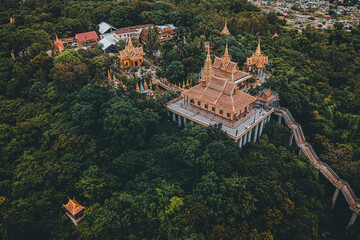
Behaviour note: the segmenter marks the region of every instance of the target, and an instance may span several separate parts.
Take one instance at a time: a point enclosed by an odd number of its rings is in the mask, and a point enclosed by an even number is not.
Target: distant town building
[[[143,47],[134,47],[130,36],[128,38],[128,43],[124,50],[120,51],[119,52],[118,56],[120,60],[120,63],[121,67],[127,66],[134,67],[140,67],[144,59],[145,52],[144,54],[143,49]]]
[[[77,226],[82,220],[82,216],[85,208],[79,203],[74,199],[76,198],[70,199],[69,197],[69,200],[67,204],[65,206],[63,203],[63,209],[64,207],[67,216],[68,216],[75,226]]]

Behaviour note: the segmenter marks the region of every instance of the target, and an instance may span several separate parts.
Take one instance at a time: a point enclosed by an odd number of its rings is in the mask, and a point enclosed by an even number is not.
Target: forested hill
[[[288,145],[290,130],[272,120],[265,129],[265,133],[256,144],[251,143],[240,149],[219,129],[196,126],[180,129],[166,118],[163,105],[174,97],[169,92],[156,99],[148,98],[134,90],[139,78],[120,77],[128,90],[103,87],[114,59],[97,47],[76,51],[68,49],[61,55],[51,57],[45,51],[53,49],[50,36],[66,37],[90,30],[97,30],[97,24],[104,21],[118,28],[132,25],[151,23],[158,24],[173,23],[178,27],[175,40],[162,45],[162,57],[156,60],[163,70],[158,73],[176,84],[187,78],[196,79],[205,59],[204,42],[209,40],[213,51],[217,56],[224,51],[226,39],[229,44],[229,52],[240,66],[255,49],[260,36],[263,55],[268,55],[272,77],[264,87],[270,86],[280,94],[282,106],[289,108],[322,159],[331,165],[343,179],[348,180],[358,196],[360,192],[360,134],[359,130],[360,104],[359,64],[360,32],[358,27],[349,32],[340,29],[329,32],[321,32],[308,28],[301,34],[282,30],[283,22],[272,13],[266,14],[244,0],[161,1],[100,1],[2,0],[0,7],[0,239],[249,239],[253,240],[290,239],[360,239],[359,220],[349,230],[345,231],[351,212],[340,196],[335,208],[331,210],[331,197],[334,189],[319,175],[304,156],[298,156],[298,147]],[[85,207],[84,221],[75,228],[61,207],[73,196]],[[219,37],[225,19],[232,36]],[[9,23],[9,18],[15,18],[15,23]],[[261,89],[250,89],[254,93]]]

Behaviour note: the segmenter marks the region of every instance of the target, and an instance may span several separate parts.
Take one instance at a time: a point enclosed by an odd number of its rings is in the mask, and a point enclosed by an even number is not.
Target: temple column
[[[248,137],[247,142],[250,142],[253,129],[251,129],[248,133]]]
[[[261,121],[260,126],[259,136],[258,136],[259,138],[262,134],[264,126],[264,121],[265,120]]]
[[[278,115],[278,124],[281,124],[282,116],[283,115]]]
[[[245,136],[242,136],[243,142],[241,147],[245,146],[245,145],[247,142],[247,136],[249,132],[248,132],[243,135]]]
[[[349,222],[347,226],[347,230],[351,225],[353,225],[356,219],[358,214],[355,212],[354,211]]]
[[[259,125],[258,123],[255,127],[255,131],[253,137],[253,142],[256,142],[257,140]]]
[[[340,191],[340,188],[336,188],[332,198],[332,207],[333,209],[336,202],[338,195]]]
[[[268,121],[270,121],[271,117],[271,113],[268,117]]]
[[[302,153],[302,149],[300,147],[298,156],[300,156]]]
[[[289,146],[292,146],[293,139],[294,137],[294,133],[292,132],[290,137],[290,141]]]
[[[243,142],[243,137],[245,136],[242,136],[239,140],[239,146],[241,149]]]
[[[167,111],[167,114],[169,118],[170,116],[170,111]]]
[[[186,127],[187,122],[187,118],[184,117],[183,120],[184,118],[184,127]]]
[[[172,113],[173,117],[172,115],[173,119],[173,121],[176,122],[176,114],[174,113]]]
[[[178,117],[178,124],[181,129],[181,127],[182,123],[181,125],[182,119],[180,118],[182,118],[179,114]]]

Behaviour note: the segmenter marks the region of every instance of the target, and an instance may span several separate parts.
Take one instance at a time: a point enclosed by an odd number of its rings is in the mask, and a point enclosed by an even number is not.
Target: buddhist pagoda
[[[269,120],[274,109],[270,107],[257,105],[256,106],[257,98],[247,93],[242,89],[242,85],[247,77],[252,77],[247,73],[243,72],[238,69],[237,63],[231,61],[231,58],[228,52],[228,46],[226,43],[225,53],[221,58],[216,57],[212,63],[209,47],[203,69],[203,73],[199,84],[182,92],[182,95],[167,104],[168,115],[172,116],[173,120],[179,124],[179,126],[184,126],[188,123],[193,124],[200,124],[206,126],[221,124],[223,130],[238,143],[239,147],[241,147],[251,140],[255,141],[262,133],[264,125]]]
[[[126,66],[133,67],[140,67],[144,59],[144,56],[145,54],[142,47],[134,47],[130,36],[129,35],[128,42],[128,43],[124,50],[119,51],[118,58],[119,56],[121,68],[122,67]]]
[[[225,21],[225,25],[221,33],[220,34],[221,36],[226,35],[231,35],[227,27],[227,21]]]
[[[256,50],[251,57],[248,57],[243,67],[244,71],[253,72],[257,74],[259,78],[262,78],[264,74],[264,71],[266,67],[268,64],[268,57],[261,54],[260,39],[259,40],[258,45]]]
[[[68,216],[75,226],[77,226],[82,220],[82,216],[85,208],[76,201],[75,198],[71,199],[69,197],[69,200],[67,204],[65,206],[63,203],[63,208],[65,209],[66,213],[67,217]]]

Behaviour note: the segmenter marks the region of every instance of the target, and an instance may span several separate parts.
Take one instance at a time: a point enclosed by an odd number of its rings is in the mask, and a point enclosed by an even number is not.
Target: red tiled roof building
[[[82,216],[85,208],[79,203],[74,199],[76,198],[70,199],[69,197],[69,200],[67,204],[65,206],[63,203],[63,208],[65,209],[66,213],[67,217],[68,216],[75,226],[82,221]]]
[[[211,59],[209,49],[204,65],[202,77],[199,84],[189,89],[183,93],[185,106],[190,106],[193,108],[198,108],[206,111],[210,114],[216,115],[233,123],[246,115],[246,113],[251,111],[256,98],[240,90],[239,85],[243,82],[237,80],[249,75],[248,74],[239,70],[237,64],[231,61],[228,51],[228,47],[226,43],[225,55],[221,58],[216,57],[213,65]]]
[[[81,44],[91,43],[99,41],[99,38],[96,32],[95,31],[91,31],[91,32],[80,33],[75,35],[75,39],[77,39],[78,43]]]

